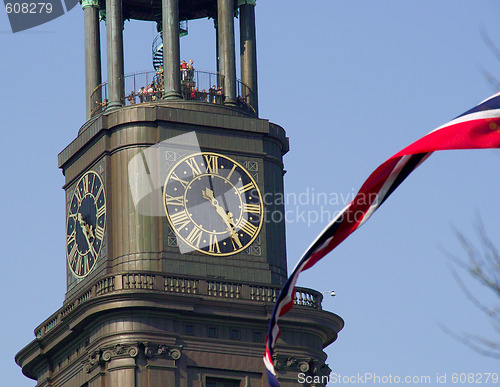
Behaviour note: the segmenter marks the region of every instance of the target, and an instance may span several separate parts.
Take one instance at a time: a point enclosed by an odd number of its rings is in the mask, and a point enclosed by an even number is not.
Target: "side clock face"
[[[243,166],[228,157],[215,153],[203,152],[190,155],[182,159],[170,170],[164,185],[163,199],[167,218],[170,225],[180,239],[192,249],[207,254],[217,256],[228,256],[240,252],[248,247],[259,234],[263,220],[263,203],[261,194],[255,181]]]
[[[73,195],[70,204],[67,220],[67,245],[66,249],[69,268],[76,277],[82,278],[89,274],[95,265],[102,247],[105,229],[106,211],[106,200],[103,182],[100,176],[96,172],[90,171],[80,178],[75,187]]]

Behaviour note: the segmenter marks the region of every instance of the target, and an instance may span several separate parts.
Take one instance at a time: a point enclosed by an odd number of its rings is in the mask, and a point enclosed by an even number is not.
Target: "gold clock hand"
[[[226,225],[228,229],[229,232],[233,232],[233,231],[229,222],[229,218],[228,218],[226,213],[223,208],[219,205],[217,200],[214,197],[213,191],[208,188],[207,188],[203,191],[202,192],[202,196],[207,200],[215,207],[216,211],[218,214],[222,219]]]
[[[84,233],[85,236],[87,236],[87,230],[85,226],[86,224],[80,212],[78,212],[77,218],[83,233]]]
[[[90,236],[92,239],[96,239],[95,238],[92,225],[90,225],[85,222],[85,226],[87,230],[87,232]]]
[[[81,214],[82,213],[78,213],[78,220],[80,224],[82,231],[88,244],[88,248],[90,252],[91,248],[91,245],[89,237],[89,233],[91,233],[92,235],[90,236],[94,239],[96,238],[93,236],[92,227],[93,226],[89,226],[84,220]]]
[[[232,218],[232,212],[225,212],[223,208],[219,205],[217,200],[214,197],[213,191],[207,188],[203,192],[202,190],[202,195],[205,199],[209,200],[211,204],[215,207],[216,211],[223,220],[227,227],[230,234],[231,239],[238,245],[238,249],[242,247],[242,243],[239,239],[238,233],[235,230],[235,226],[234,222]]]
[[[212,205],[216,208],[217,213],[221,216],[227,227],[230,234],[231,239],[238,245],[238,249],[242,247],[242,244],[240,240],[238,234],[235,230],[235,226],[234,222],[232,218],[232,213],[228,212],[226,213],[223,208],[219,205],[217,200],[213,197],[213,191],[207,188],[206,190],[202,192],[204,198],[210,201]]]
[[[227,214],[228,219],[231,229],[231,238],[235,241],[239,248],[243,247],[239,239],[237,232],[234,231],[235,226],[234,222],[232,218],[232,214],[233,213],[229,212]]]

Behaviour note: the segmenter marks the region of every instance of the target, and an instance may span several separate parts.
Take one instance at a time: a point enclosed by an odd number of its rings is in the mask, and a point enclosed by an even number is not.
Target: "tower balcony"
[[[274,303],[282,287],[274,285],[241,283],[219,279],[208,280],[204,278],[192,276],[176,276],[151,272],[128,272],[101,278],[95,281],[73,298],[66,300],[63,307],[47,319],[34,330],[35,338],[41,338],[64,322],[69,314],[81,304],[89,302],[94,299],[98,300],[102,297],[106,297],[130,294],[131,290],[137,297],[137,292],[151,293],[160,296],[181,296],[194,297],[202,299],[216,299],[237,302],[256,302],[260,304],[268,304],[270,309]],[[323,294],[311,289],[295,287],[294,305],[311,310],[322,311]]]
[[[187,70],[181,71],[181,95],[183,101],[187,101],[200,103],[224,105],[226,97],[224,91],[224,76],[216,73],[204,71],[185,69]],[[125,95],[121,100],[122,106],[126,106],[135,105],[143,103],[155,103],[163,101],[164,89],[163,73],[160,69],[156,71],[146,71],[129,74],[124,76],[124,85]],[[90,115],[92,117],[104,112],[108,107],[108,82],[104,82],[94,89],[90,96],[90,102],[94,101],[94,106]],[[238,79],[236,80],[237,100],[237,107],[249,114],[256,116],[256,112],[249,102],[254,100],[254,94],[250,88]]]
[[[211,279],[191,276],[175,276],[164,273],[138,271],[120,273],[99,278],[92,282],[75,297],[68,299],[60,309],[34,330],[36,338],[16,355],[16,361],[27,377],[54,385],[62,385],[68,374],[94,381],[91,385],[104,384],[108,379],[111,386],[158,386],[157,380],[165,380],[161,385],[198,386],[203,384],[189,382],[184,378],[181,383],[175,381],[180,370],[188,368],[193,372],[204,374],[204,368],[217,369],[222,366],[224,376],[238,375],[250,378],[249,386],[263,385],[264,377],[262,361],[265,333],[274,302],[279,292],[279,286]],[[274,360],[286,387],[296,385],[297,373],[309,371],[316,375],[328,375],[330,371],[323,349],[335,340],[344,323],[339,316],[321,309],[322,294],[310,289],[296,288],[294,302],[296,307],[281,320],[280,352]],[[68,350],[65,346],[69,342],[79,343]],[[149,381],[150,374],[156,377]]]

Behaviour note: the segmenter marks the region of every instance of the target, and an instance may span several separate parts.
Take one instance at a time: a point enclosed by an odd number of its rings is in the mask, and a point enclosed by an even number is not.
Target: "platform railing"
[[[281,290],[280,286],[260,284],[248,284],[220,279],[208,279],[190,276],[167,275],[151,272],[129,272],[98,278],[72,298],[67,299],[62,308],[47,319],[39,326],[34,331],[36,337],[40,338],[57,327],[66,318],[81,304],[109,295],[116,295],[123,292],[151,292],[184,296],[210,297],[214,298],[238,300],[254,302],[274,303]],[[295,287],[294,305],[320,310],[323,297],[321,293],[311,289]]]
[[[224,104],[225,98],[223,87],[224,81],[224,76],[219,74],[203,71],[186,69],[181,72],[181,95],[184,100],[190,101],[219,104]],[[121,102],[125,106],[161,101],[163,94],[163,74],[161,68],[156,71],[148,71],[125,75],[124,84],[125,95]],[[91,112],[91,117],[103,112],[107,108],[108,102],[108,83],[104,82],[93,90],[89,98],[95,104]],[[250,103],[254,100],[252,90],[246,85],[239,80],[236,80],[237,92],[237,106],[255,115],[255,111]],[[96,98],[101,93],[102,99]]]

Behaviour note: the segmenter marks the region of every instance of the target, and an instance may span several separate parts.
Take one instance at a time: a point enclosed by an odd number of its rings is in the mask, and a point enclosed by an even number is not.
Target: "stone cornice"
[[[186,107],[184,103],[167,103],[133,105],[105,112],[86,122],[79,131],[78,138],[68,145],[58,156],[58,164],[61,169],[82,149],[82,144],[91,144],[100,136],[117,127],[128,127],[132,125],[158,125],[158,122],[171,122],[178,126],[183,126],[187,129],[193,126],[239,131],[272,137],[281,143],[284,154],[288,149],[288,139],[284,130],[278,125],[272,123],[272,129],[268,120],[244,115],[225,106],[201,106],[198,110],[188,109],[192,104]]]
[[[186,286],[188,278],[175,278],[153,273],[142,273],[142,276],[155,276],[153,289],[144,289],[136,281],[131,289],[130,281],[124,281],[122,276],[135,275],[141,277],[140,273],[115,274],[112,281],[107,277],[96,280],[72,299],[68,300],[63,307],[38,327],[35,332],[38,337],[16,355],[16,361],[23,369],[23,373],[29,377],[33,377],[33,371],[47,355],[58,349],[64,341],[81,333],[90,324],[105,316],[122,311],[141,313],[154,310],[159,313],[165,313],[170,316],[185,316],[194,314],[200,318],[204,316],[216,319],[222,322],[228,319],[239,319],[242,324],[266,324],[270,314],[279,286],[228,283],[223,286],[209,286],[208,282],[222,283],[217,280],[209,281],[197,278],[196,286]],[[342,319],[338,315],[320,310],[321,294],[312,290],[297,288],[296,293],[297,306],[280,322],[283,329],[301,326],[301,331],[310,331],[321,337],[325,346],[334,341],[343,326]],[[167,353],[165,348],[161,348],[150,344],[150,353],[155,356]],[[104,353],[89,358],[89,365],[92,360],[100,361]],[[114,285],[106,288],[101,287],[101,280]],[[190,282],[196,280],[189,277]],[[236,292],[236,284],[240,290]],[[170,356],[175,356],[173,351]]]

